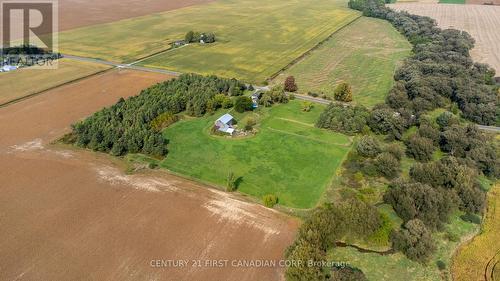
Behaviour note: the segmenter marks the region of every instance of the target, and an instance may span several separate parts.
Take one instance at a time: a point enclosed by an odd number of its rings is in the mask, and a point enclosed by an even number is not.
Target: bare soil
[[[90,25],[105,23],[166,11],[173,10],[185,7],[207,3],[215,0],[59,0],[59,30],[62,31]]]
[[[452,28],[467,31],[476,41],[475,46],[470,53],[475,61],[488,64],[496,70],[498,77],[500,74],[500,6],[482,5],[433,4],[409,3],[398,3],[387,6],[397,10],[405,10],[410,13],[424,16],[428,16],[435,19],[441,28]]]
[[[118,98],[137,94],[139,90],[169,77],[164,75],[123,70],[115,70],[52,90],[46,93],[0,109],[0,213],[0,280],[281,280],[283,269],[278,267],[233,267],[230,260],[280,260],[285,247],[291,243],[297,226],[297,221],[270,209],[243,201],[236,195],[224,193],[190,181],[158,171],[148,171],[131,175],[123,174],[123,161],[105,155],[50,143],[69,130],[70,124],[105,106],[113,104]],[[168,260],[188,260],[188,266],[168,266]],[[229,260],[228,265],[219,267],[205,260]],[[201,260],[201,264],[193,264],[192,260]]]

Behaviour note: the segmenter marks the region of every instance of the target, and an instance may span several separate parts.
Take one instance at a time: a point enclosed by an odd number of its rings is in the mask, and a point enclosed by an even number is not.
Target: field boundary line
[[[295,120],[286,118],[278,117],[277,119],[290,122],[294,123],[299,124],[310,127],[314,127],[314,124],[302,122]]]
[[[298,134],[281,130],[270,127],[268,127],[266,128],[272,131],[297,137],[311,140],[317,142],[330,145],[333,145],[345,147],[349,147],[353,144],[346,144],[334,143],[317,139],[311,137],[305,136]]]
[[[330,40],[333,36],[347,27],[351,25],[362,17],[362,13],[355,18],[343,26],[336,30],[324,39],[298,57],[293,60],[284,67],[279,70],[273,74],[267,79],[265,79],[269,82],[273,80],[281,74],[288,70],[290,68],[304,59],[314,51],[320,47],[326,42]]]
[[[80,81],[106,72],[114,69],[116,68],[113,67],[106,69],[84,76],[68,81],[58,85],[56,85],[40,91],[20,97],[14,99],[1,104],[0,103],[0,108],[3,108],[16,103],[35,97],[43,94],[47,92],[58,88],[64,86],[75,83]]]

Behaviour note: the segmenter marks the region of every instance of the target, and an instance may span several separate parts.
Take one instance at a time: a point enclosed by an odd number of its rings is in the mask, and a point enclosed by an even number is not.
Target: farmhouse
[[[232,127],[234,119],[230,114],[225,114],[219,118],[215,121],[215,125],[219,131],[227,133],[231,135],[234,133],[235,129]]]

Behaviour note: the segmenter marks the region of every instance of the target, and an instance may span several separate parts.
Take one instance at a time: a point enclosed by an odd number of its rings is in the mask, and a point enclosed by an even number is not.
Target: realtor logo
[[[9,63],[12,63],[11,59],[15,54],[17,59],[26,60],[15,62],[21,66],[28,66],[37,64],[42,66],[42,61],[48,57],[54,57],[58,50],[57,34],[58,20],[57,0],[26,1],[6,0],[0,0],[0,32],[2,55],[3,60],[0,63],[6,64],[6,56],[9,55]],[[39,61],[28,61],[39,58]],[[35,59],[34,55],[38,56]]]

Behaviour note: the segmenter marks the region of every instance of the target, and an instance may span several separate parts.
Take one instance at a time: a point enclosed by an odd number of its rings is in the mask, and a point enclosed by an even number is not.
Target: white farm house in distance
[[[235,129],[232,127],[234,119],[232,115],[228,114],[225,114],[219,118],[215,121],[215,125],[219,131],[227,133],[231,135],[234,133]]]
[[[6,65],[2,65],[4,66],[0,67],[0,72],[7,72],[15,70],[19,67],[16,66]]]

